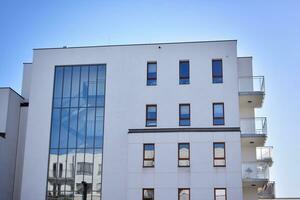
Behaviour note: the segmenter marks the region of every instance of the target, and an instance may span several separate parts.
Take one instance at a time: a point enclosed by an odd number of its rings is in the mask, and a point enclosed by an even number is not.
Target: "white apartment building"
[[[0,131],[5,138],[0,139],[0,154],[4,151],[1,146],[12,133],[23,139],[11,146],[18,157],[17,167],[13,170],[15,185],[10,193],[0,190],[0,199],[47,200],[82,200],[86,190],[88,200],[199,200],[256,200],[262,198],[274,198],[274,183],[269,181],[269,168],[272,164],[272,147],[266,147],[267,131],[267,121],[265,117],[255,116],[255,109],[262,107],[265,93],[264,76],[254,76],[252,69],[252,57],[237,57],[237,40],[216,41],[122,45],[79,47],[47,48],[34,49],[32,63],[25,63],[21,96],[16,95],[11,89],[0,88],[1,102],[8,93],[12,93],[17,109],[14,114],[18,127],[14,126],[15,130],[10,131],[11,123],[4,123],[5,116],[0,118]],[[6,110],[9,106],[1,106],[0,110]],[[17,165],[11,161],[10,166]],[[11,196],[3,197],[4,193]]]

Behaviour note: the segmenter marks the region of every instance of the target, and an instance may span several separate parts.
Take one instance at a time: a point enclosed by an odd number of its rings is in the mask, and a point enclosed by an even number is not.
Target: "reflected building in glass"
[[[49,157],[47,191],[47,199],[51,200],[58,199],[82,199],[83,189],[82,181],[87,182],[87,193],[88,199],[101,199],[102,167],[103,136],[104,116],[105,82],[106,65],[86,65],[84,66],[56,66],[55,69],[51,127]]]

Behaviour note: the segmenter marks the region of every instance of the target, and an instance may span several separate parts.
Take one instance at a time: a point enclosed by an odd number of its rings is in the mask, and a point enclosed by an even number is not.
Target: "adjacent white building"
[[[16,185],[11,193],[15,199],[30,200],[50,199],[48,200],[69,199],[83,199],[83,181],[87,184],[87,199],[116,200],[120,199],[135,200],[191,200],[195,199],[216,200],[256,200],[260,198],[274,198],[274,183],[269,181],[269,168],[272,164],[272,147],[264,147],[267,136],[267,118],[255,115],[255,109],[262,107],[265,93],[264,76],[254,76],[252,70],[252,57],[237,57],[237,40],[219,41],[100,46],[33,49],[33,62],[24,64],[22,98],[10,90],[4,91],[16,96],[15,116],[20,125],[14,132],[24,141],[14,145],[14,151],[18,156],[17,160],[20,164],[14,172]],[[1,115],[1,132],[10,138],[9,123],[3,124]],[[0,143],[6,143],[4,137]],[[0,191],[0,198],[5,192]],[[11,161],[10,165],[17,165]]]

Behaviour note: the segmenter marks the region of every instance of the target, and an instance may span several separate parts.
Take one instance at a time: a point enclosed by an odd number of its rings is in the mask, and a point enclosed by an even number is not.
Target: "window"
[[[225,124],[224,115],[224,103],[213,103],[213,125],[223,125]]]
[[[155,151],[155,145],[153,144],[144,144],[143,155],[143,167],[154,167]]]
[[[188,84],[190,83],[189,70],[189,61],[180,61],[179,64],[179,84]]]
[[[146,126],[149,127],[153,127],[157,126],[157,105],[146,105]]]
[[[148,86],[152,86],[157,85],[157,63],[155,62],[148,62],[147,65],[147,84]]]
[[[180,104],[179,107],[179,125],[182,126],[190,126],[190,104]]]
[[[190,165],[190,147],[189,143],[179,143],[178,146],[178,166],[181,167],[189,167]]]
[[[144,188],[143,191],[143,200],[154,200],[154,189],[152,188]]]
[[[223,76],[222,61],[221,59],[216,59],[218,60],[212,60],[212,73],[213,83],[223,83]]]
[[[53,92],[52,113],[51,122],[48,167],[48,175],[47,200],[58,199],[64,199],[71,194],[78,194],[82,192],[82,181],[86,181],[93,195],[101,196],[101,192],[93,186],[101,182],[101,179],[92,179],[92,175],[102,174],[102,170],[98,172],[98,165],[102,166],[102,162],[104,116],[105,104],[104,105],[105,94],[106,64],[100,64],[94,65],[90,64],[88,65],[55,66]],[[76,180],[76,182],[71,184],[69,180]],[[53,180],[53,178],[59,178],[59,182]],[[77,188],[75,183],[80,183]]]
[[[78,161],[77,171],[77,175],[83,175],[81,174],[88,175],[92,175],[93,169],[93,163],[79,162]]]
[[[213,149],[214,153],[213,151],[214,159],[214,166],[217,167],[224,167],[226,166],[226,162],[225,155],[226,155],[225,150],[225,143],[223,142],[215,142],[217,143],[213,143]]]
[[[225,200],[227,199],[226,188],[215,188],[214,191],[214,196],[215,200]]]
[[[190,189],[188,188],[179,188],[178,191],[178,200],[190,200]]]

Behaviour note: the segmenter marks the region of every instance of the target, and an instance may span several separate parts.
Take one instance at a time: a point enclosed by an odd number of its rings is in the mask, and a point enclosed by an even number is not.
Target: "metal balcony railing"
[[[272,160],[272,151],[273,147],[269,146],[265,146],[263,147],[257,147],[256,150],[256,156],[258,161]]]
[[[266,180],[264,179],[269,179],[269,167],[268,165],[264,163],[252,162],[247,162],[242,164],[242,175],[243,179],[253,179],[257,180],[261,179]]]
[[[265,117],[257,117],[253,118],[241,118],[240,121],[241,133],[244,134],[267,134],[267,118]]]
[[[239,77],[239,92],[265,92],[265,83],[264,76],[241,76],[243,77]]]

